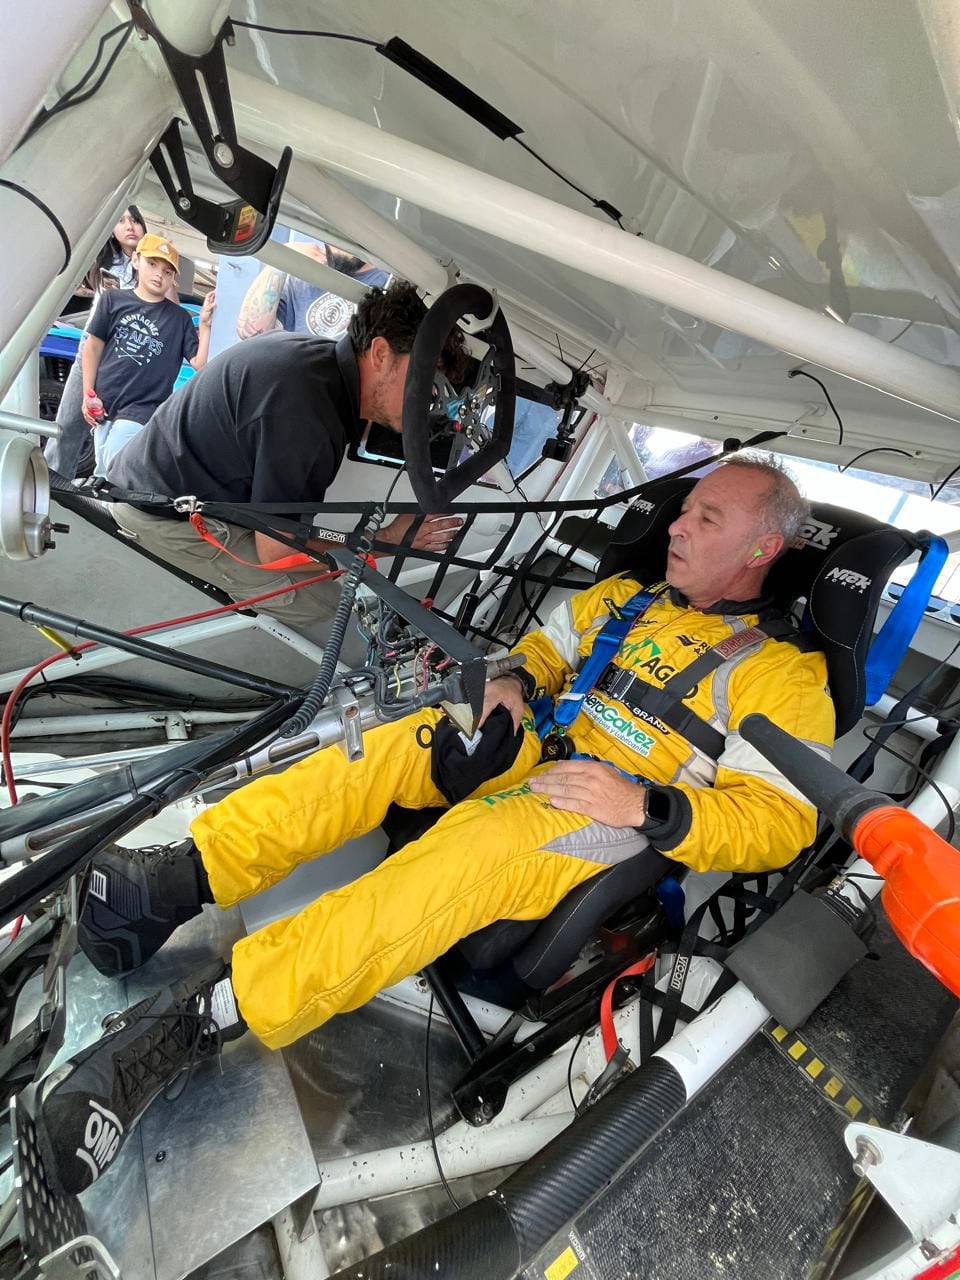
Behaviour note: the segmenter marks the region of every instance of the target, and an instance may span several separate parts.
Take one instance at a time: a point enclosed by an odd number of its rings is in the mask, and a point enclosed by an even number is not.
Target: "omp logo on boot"
[[[852,570],[835,567],[825,575],[825,581],[835,581],[841,585],[848,586],[861,592],[871,585],[872,579]]]
[[[643,757],[647,757],[656,744],[656,740],[628,719],[620,714],[617,709],[604,701],[595,694],[591,694],[585,700],[583,709],[592,720],[599,725],[612,737]]]
[[[117,1154],[123,1135],[123,1126],[116,1115],[93,1100],[90,1100],[90,1113],[85,1126],[83,1137],[83,1147],[76,1148],[76,1155],[92,1169],[94,1179],[98,1177]]]
[[[825,550],[829,549],[831,542],[838,536],[839,530],[830,524],[808,517],[804,523],[794,543],[795,547],[806,546],[814,549]]]

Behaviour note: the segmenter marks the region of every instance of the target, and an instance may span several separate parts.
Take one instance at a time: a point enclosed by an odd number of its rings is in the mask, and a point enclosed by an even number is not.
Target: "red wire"
[[[14,780],[10,744],[11,724],[15,706],[22,692],[33,678],[52,663],[96,647],[101,642],[89,641],[66,652],[51,655],[31,668],[8,695],[0,722],[0,755],[11,805],[16,805],[18,801]],[[130,636],[147,633],[178,625],[201,620],[254,605],[278,595],[339,576],[342,571],[329,571],[247,599],[201,612],[147,624],[121,633]],[[21,914],[14,923],[9,939],[11,943],[17,938],[24,924],[25,916]]]
[[[48,666],[67,657],[71,657],[97,646],[100,642],[88,641],[67,652],[52,654],[37,664],[24,675],[8,696],[0,723],[0,751],[11,806],[18,802],[14,781],[10,750],[10,737],[13,712],[20,695],[32,679]],[[123,632],[126,636],[133,636],[201,620],[254,605],[281,594],[339,576],[341,571],[337,570],[313,576],[302,581],[227,605],[196,613],[146,624]]]

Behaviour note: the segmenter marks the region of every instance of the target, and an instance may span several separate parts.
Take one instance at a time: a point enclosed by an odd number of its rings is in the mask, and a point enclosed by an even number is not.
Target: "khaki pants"
[[[110,511],[121,530],[140,546],[170,563],[224,590],[237,601],[292,585],[298,578],[311,576],[308,571],[289,573],[269,571],[256,567],[258,561],[254,532],[216,519],[204,518],[209,531],[236,556],[252,563],[247,567],[205,542],[186,521],[170,520],[147,513],[126,504],[112,504]],[[256,607],[318,645],[324,646],[340,594],[337,580],[330,580],[278,595]],[[352,623],[342,651],[343,660],[352,666],[362,664],[365,649]],[[316,573],[324,572],[322,566],[317,565]]]

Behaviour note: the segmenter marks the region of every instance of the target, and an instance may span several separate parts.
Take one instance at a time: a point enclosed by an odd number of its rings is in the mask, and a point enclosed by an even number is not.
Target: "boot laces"
[[[155,1020],[156,1026],[148,1031],[142,1041],[138,1041],[117,1062],[119,1083],[124,1102],[134,1115],[138,1114],[142,1100],[159,1083],[167,1081],[163,1096],[171,1101],[183,1096],[199,1060],[215,1054],[219,1057],[222,1047],[221,1030],[212,1015],[212,992],[215,982],[207,982],[202,985],[194,995],[186,998],[179,1007],[159,1013],[143,1012],[138,1019]],[[184,1080],[173,1094],[170,1086],[185,1068]],[[197,1008],[186,1007],[195,1003]]]
[[[121,855],[131,861],[147,861],[154,865],[159,862],[168,862],[185,855],[185,841],[162,844],[155,844],[133,848],[129,848],[122,846],[115,846]]]

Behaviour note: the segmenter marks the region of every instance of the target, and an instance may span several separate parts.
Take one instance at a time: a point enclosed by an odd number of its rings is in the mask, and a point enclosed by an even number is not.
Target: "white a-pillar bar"
[[[132,36],[100,88],[89,100],[69,107],[44,124],[14,152],[0,169],[0,224],[4,229],[4,305],[0,314],[0,349],[4,348],[58,276],[78,270],[73,260],[77,245],[89,239],[91,228],[99,228],[101,244],[131,182],[174,114],[182,109],[177,91],[155,44]],[[211,47],[226,8],[226,0],[192,0],[186,7],[178,0],[154,0],[150,8],[154,20],[177,46],[198,54]],[[38,17],[20,51],[26,60],[48,41],[58,42],[56,26],[40,22],[45,4],[22,7]],[[101,34],[112,25],[106,14],[93,34]],[[83,5],[89,23],[96,6]]]
[[[291,145],[301,159],[310,160],[459,222],[652,299],[687,312],[952,419],[960,421],[960,373],[899,349],[833,320],[572,209],[320,105],[303,100],[259,79],[232,71],[231,85],[239,135],[248,142],[275,146],[278,138]]]

